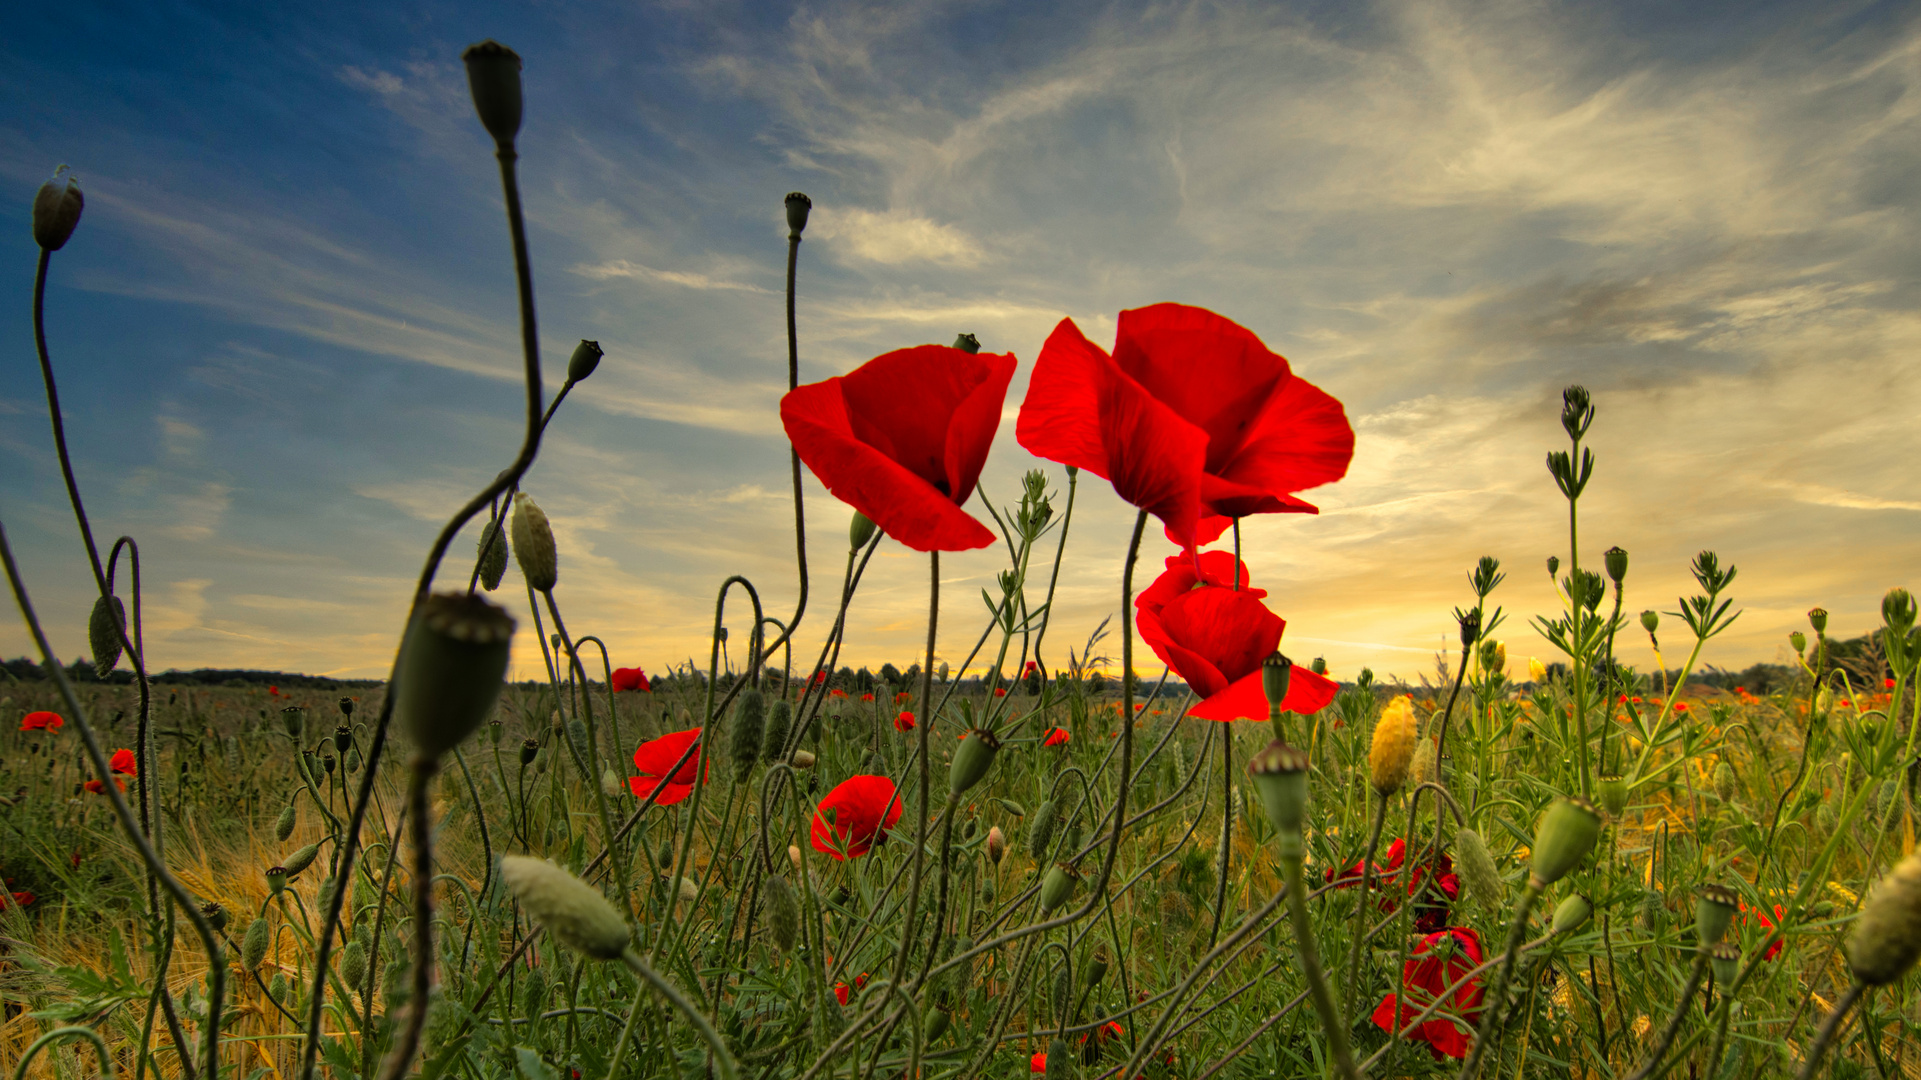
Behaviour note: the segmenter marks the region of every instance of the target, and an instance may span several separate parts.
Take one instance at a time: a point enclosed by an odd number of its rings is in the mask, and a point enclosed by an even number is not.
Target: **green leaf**
[[[559,1074],[557,1070],[542,1060],[537,1051],[523,1046],[516,1046],[515,1051],[518,1071],[525,1080],[559,1080]]]

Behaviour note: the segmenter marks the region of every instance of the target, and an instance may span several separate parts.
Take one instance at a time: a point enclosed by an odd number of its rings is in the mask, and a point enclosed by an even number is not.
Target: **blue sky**
[[[29,201],[57,163],[76,167],[89,200],[80,232],[54,262],[48,326],[81,479],[98,531],[141,541],[152,664],[384,673],[414,575],[439,522],[513,457],[522,407],[511,263],[491,151],[468,103],[459,50],[490,35],[523,54],[527,108],[519,149],[548,373],[556,380],[576,339],[600,339],[608,359],[563,408],[527,486],[555,520],[568,624],[649,669],[698,653],[718,581],[745,572],[777,613],[794,602],[786,455],[775,408],[784,384],[782,195],[799,188],[817,205],[801,254],[802,379],[839,374],[883,350],[971,333],[1022,361],[983,489],[1005,504],[1034,460],[1013,441],[1014,412],[1040,342],[1063,315],[1106,343],[1120,309],[1171,299],[1206,306],[1246,325],[1347,406],[1359,439],[1349,479],[1309,494],[1325,513],[1251,520],[1246,555],[1299,656],[1326,654],[1336,673],[1429,671],[1475,558],[1493,553],[1511,572],[1496,598],[1520,616],[1554,605],[1541,560],[1566,547],[1565,514],[1544,467],[1561,386],[1579,380],[1596,392],[1599,470],[1584,504],[1584,557],[1617,542],[1632,552],[1627,607],[1673,610],[1697,548],[1738,564],[1741,621],[1703,655],[1725,668],[1781,658],[1786,633],[1821,603],[1845,634],[1868,630],[1886,587],[1921,584],[1921,494],[1915,484],[1921,12],[1902,4],[425,4],[184,6],[24,7],[0,47],[0,174],[17,228],[0,232],[14,302],[0,311],[13,362],[0,366],[0,512],[64,654],[81,653],[91,584],[59,482],[31,349]],[[1129,512],[1098,480],[1082,487],[1051,642],[1065,648],[1115,609]],[[908,664],[925,630],[924,564],[889,544],[853,607],[848,659]],[[940,650],[957,663],[981,628],[970,601],[1001,566],[996,552],[944,560],[950,613]],[[809,479],[815,582],[838,578],[847,513]],[[1549,650],[1518,617],[1503,630],[1515,661]],[[3,623],[0,655],[31,651],[18,622]],[[519,670],[540,666],[523,634]]]

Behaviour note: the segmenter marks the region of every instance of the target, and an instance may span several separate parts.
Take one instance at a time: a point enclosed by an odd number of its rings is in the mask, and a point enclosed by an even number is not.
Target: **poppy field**
[[[1787,643],[1795,660],[1743,685],[1702,676],[1712,641],[1741,615],[1735,559],[1701,550],[1688,597],[1640,596],[1626,550],[1597,550],[1580,499],[1608,476],[1585,441],[1607,403],[1569,386],[1544,472],[1566,501],[1567,545],[1544,562],[1561,607],[1511,615],[1499,591],[1527,559],[1463,554],[1459,607],[1434,614],[1458,642],[1418,685],[1289,654],[1276,580],[1239,543],[1245,517],[1316,512],[1310,493],[1345,476],[1355,445],[1346,410],[1225,313],[1170,302],[1121,311],[1111,348],[1064,318],[1044,342],[994,352],[963,331],[952,345],[907,345],[822,382],[800,383],[795,284],[811,202],[787,195],[787,389],[779,414],[792,451],[795,578],[720,581],[704,660],[650,673],[565,616],[576,577],[524,479],[563,403],[603,361],[599,344],[582,340],[553,399],[545,395],[516,169],[521,59],[491,40],[463,54],[479,124],[494,144],[515,258],[526,369],[526,430],[496,479],[453,512],[430,546],[386,682],[363,686],[202,686],[157,682],[143,655],[138,543],[100,543],[72,469],[41,310],[46,282],[85,208],[79,185],[56,178],[35,199],[37,352],[84,558],[98,586],[86,672],[60,665],[2,529],[8,583],[42,655],[0,693],[0,1063],[11,1076],[532,1080],[1066,1077],[1732,1077],[1921,1075],[1921,1009],[1910,972],[1921,953],[1921,857],[1915,853],[1920,630],[1913,596],[1889,589],[1876,627],[1832,628],[1818,606]],[[925,647],[873,670],[840,651],[870,559],[887,544],[911,550],[929,575]],[[1051,625],[1056,581],[1068,563],[1112,565],[1113,615],[1097,626]],[[1017,444],[1035,460],[1015,505],[991,506],[975,489],[1009,405]],[[982,619],[941,592],[944,553],[1004,559]],[[1131,535],[1075,528],[1077,500],[1133,507]],[[808,552],[806,522],[852,508],[845,549]],[[534,634],[545,678],[507,682],[511,644]],[[1616,658],[1629,641],[1652,644],[1658,668],[1639,672]],[[839,501],[805,499],[803,469]]]

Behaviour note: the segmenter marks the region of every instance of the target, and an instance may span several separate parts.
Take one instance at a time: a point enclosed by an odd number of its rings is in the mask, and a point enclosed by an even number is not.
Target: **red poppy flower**
[[[15,905],[23,908],[34,903],[37,898],[31,891],[21,890],[23,891],[13,891],[7,894]]]
[[[1686,713],[1689,709],[1688,703],[1676,703],[1673,708],[1673,711],[1677,713]]]
[[[270,696],[274,696],[276,697],[280,696],[280,692],[276,686],[270,685],[267,689]]]
[[[110,760],[110,770],[114,773],[130,776],[137,775],[137,760],[133,751],[124,748],[115,750]]]
[[[1396,838],[1382,855],[1382,859],[1374,864],[1373,875],[1377,882],[1388,878],[1404,865],[1406,843],[1404,838]],[[1361,885],[1362,862],[1358,860],[1337,874],[1332,866],[1324,872],[1324,880],[1335,885],[1339,890]]]
[[[1002,687],[996,687],[993,691],[993,696],[997,698],[1005,697],[1007,692],[1006,688]]]
[[[630,789],[636,797],[645,799],[659,787],[660,793],[656,805],[672,805],[691,795],[696,779],[696,763],[702,756],[699,751],[688,757],[685,763],[670,775],[669,771],[701,734],[701,727],[668,734],[641,744],[634,753],[634,764],[639,775],[628,778]],[[700,774],[702,784],[711,770],[711,760]]]
[[[1758,908],[1750,908],[1743,902],[1740,906],[1743,921],[1746,921],[1746,915],[1751,914],[1760,922],[1764,931],[1770,933],[1777,927],[1778,923],[1784,916],[1784,906],[1779,904],[1774,905],[1774,919],[1769,919],[1766,913]],[[1777,957],[1782,950],[1785,939],[1773,941],[1764,954],[1763,960],[1771,961]]]
[[[913,694],[907,691],[896,692],[894,699],[896,704],[903,704],[912,700]]]
[[[612,689],[617,692],[635,691],[644,692],[651,692],[651,685],[643,670],[637,667],[614,669],[612,673]]]
[[[863,702],[872,702],[876,699],[873,693],[869,692],[870,693],[862,693],[860,700]]]
[[[834,495],[871,518],[887,534],[916,551],[976,549],[995,543],[996,535],[960,508],[971,497],[997,429],[1006,392],[1017,364],[1013,354],[972,354],[947,346],[927,345],[884,353],[843,376],[797,387],[781,399],[782,423],[799,456]]]
[[[79,851],[75,851],[70,854],[70,860],[71,864],[74,868],[78,868],[81,864],[82,860],[82,856]]]
[[[64,724],[64,719],[56,713],[48,711],[36,711],[25,714],[19,730],[24,731],[42,730],[53,731],[59,730]]]
[[[1373,1013],[1373,1023],[1390,1032],[1407,1025],[1452,984],[1480,964],[1484,959],[1478,935],[1472,929],[1452,927],[1428,934],[1423,939],[1404,968],[1402,995],[1388,994]],[[1451,1012],[1471,1025],[1476,1022],[1482,1006],[1483,992],[1479,977],[1467,981],[1454,995],[1451,1001],[1408,1034],[1410,1039],[1426,1041],[1434,1057],[1464,1058],[1470,1046],[1470,1035],[1445,1013]]]
[[[1036,455],[1084,469],[1111,481],[1123,499],[1158,516],[1173,541],[1189,548],[1218,538],[1232,519],[1257,513],[1317,511],[1293,493],[1341,479],[1353,455],[1353,434],[1339,401],[1291,373],[1287,360],[1267,349],[1248,329],[1203,308],[1165,303],[1121,312],[1113,356],[1088,341],[1071,319],[1063,319],[1042,348],[1017,423],[1017,440]]]
[[[916,725],[914,714],[910,711],[902,710],[893,722],[897,731],[905,732],[913,730]]]
[[[868,980],[868,973],[862,973],[856,977],[851,992],[848,985],[844,982],[836,982],[834,993],[840,1005],[845,1006],[849,1003],[852,992],[857,992],[863,988]]]
[[[1415,927],[1422,933],[1432,933],[1445,928],[1452,903],[1458,899],[1461,886],[1449,855],[1440,852],[1434,860],[1435,882],[1433,889],[1423,889],[1430,868],[1424,863],[1415,865],[1406,885],[1406,894],[1415,897]],[[1406,844],[1405,838],[1395,838],[1372,870],[1377,885],[1397,880],[1405,864]],[[1324,872],[1324,879],[1339,889],[1357,887],[1361,882],[1361,862],[1357,860],[1338,874],[1332,867]],[[1392,910],[1395,900],[1383,897],[1382,910]]]
[[[1046,1055],[1045,1051],[1040,1051],[1033,1054],[1030,1060],[1030,1073],[1037,1074],[1044,1074],[1046,1071]]]
[[[84,790],[94,794],[104,794],[106,790],[105,783],[98,779],[90,779],[83,784]],[[126,789],[125,780],[115,775],[114,782],[123,793]]]
[[[1886,678],[1884,681],[1884,690],[1892,691],[1896,684],[1896,680],[1892,678]]]
[[[845,699],[848,695],[845,690],[836,688],[829,691],[831,697]]]
[[[1060,746],[1068,744],[1071,738],[1070,734],[1066,729],[1055,727],[1047,730],[1043,743],[1046,747]]]
[[[903,807],[892,781],[882,776],[856,775],[838,785],[819,803],[811,824],[811,841],[814,848],[839,861],[863,855],[899,821]]]
[[[1230,552],[1203,552],[1197,559],[1181,553],[1166,559],[1167,570],[1136,598],[1138,632],[1162,661],[1175,670],[1202,701],[1190,710],[1190,715],[1221,721],[1268,716],[1261,674],[1261,663],[1277,649],[1286,623],[1264,606],[1265,591],[1244,586],[1236,590],[1230,585],[1234,559]],[[1312,713],[1332,702],[1339,685],[1303,666],[1294,666],[1283,708],[1300,714]],[[1238,569],[1242,582],[1247,581],[1245,564]]]
[[[1022,672],[1023,677],[1036,673],[1038,666],[1037,661],[1031,660],[1026,662]]]

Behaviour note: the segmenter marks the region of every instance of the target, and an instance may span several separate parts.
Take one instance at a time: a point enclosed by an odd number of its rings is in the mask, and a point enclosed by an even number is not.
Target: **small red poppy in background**
[[[1049,747],[1067,745],[1071,739],[1071,734],[1066,729],[1055,727],[1047,730],[1043,741],[1043,746]]]
[[[56,713],[49,711],[35,711],[26,714],[21,723],[20,730],[25,731],[43,730],[50,731],[58,731],[64,724],[64,719]]]
[[[83,789],[94,794],[104,794],[106,790],[105,782],[98,779],[90,779],[83,784]],[[126,789],[125,780],[116,776],[113,781],[123,793]]]
[[[834,992],[839,1004],[845,1006],[849,1003],[851,995],[849,986],[844,982],[836,982]],[[868,979],[868,973],[861,973],[856,977],[851,992],[857,992],[863,989]]]
[[[643,670],[637,667],[614,669],[611,677],[613,690],[617,692],[637,691],[642,692],[651,692],[651,685]]]
[[[836,688],[829,691],[831,697],[844,699],[848,697],[847,692],[842,689]]]
[[[634,761],[638,775],[629,777],[630,789],[636,797],[645,799],[658,788],[660,792],[656,805],[672,805],[687,797],[695,786],[697,762],[703,756],[697,749],[677,771],[673,767],[701,735],[701,727],[667,734],[642,744],[635,750]],[[703,784],[711,770],[711,761],[707,761],[706,768],[700,770],[700,779]]]
[[[1891,691],[1893,690],[1896,684],[1896,680],[1892,678],[1886,678],[1884,681],[1884,690]]]
[[[1166,559],[1167,570],[1136,598],[1137,626],[1141,636],[1163,662],[1173,669],[1202,701],[1190,710],[1190,715],[1220,721],[1268,716],[1260,665],[1279,645],[1286,623],[1263,604],[1266,591],[1248,587],[1245,564],[1236,569],[1232,553],[1204,551],[1196,559],[1181,553]],[[1302,714],[1315,712],[1332,701],[1339,686],[1305,666],[1293,667],[1284,708]],[[1230,584],[1236,571],[1243,585],[1237,590]]]
[[[1023,677],[1037,673],[1038,666],[1037,661],[1031,660],[1026,662],[1022,672]]]
[[[893,782],[884,776],[856,775],[838,785],[819,803],[811,824],[811,841],[814,848],[839,861],[866,854],[899,820],[903,807]]]
[[[1389,1033],[1408,1024],[1451,985],[1479,965],[1484,958],[1478,936],[1473,929],[1450,927],[1425,936],[1404,968],[1402,995],[1388,994],[1373,1013],[1373,1022]],[[1465,1058],[1471,1038],[1455,1021],[1438,1012],[1409,1033],[1409,1039],[1427,1042],[1434,1057]],[[1482,1008],[1483,991],[1479,978],[1469,979],[1442,1008],[1474,1024]]]
[[[80,852],[76,850],[70,854],[70,860],[71,864],[74,868],[78,868],[81,864],[82,860],[82,856]]]
[[[1770,919],[1764,911],[1759,908],[1752,908],[1741,902],[1742,921],[1746,921],[1747,915],[1751,914],[1759,921],[1764,931],[1771,933],[1778,926],[1779,922],[1784,916],[1784,905],[1776,904],[1773,908],[1774,918]],[[1770,962],[1779,955],[1786,939],[1777,939],[1768,947],[1762,959]]]
[[[997,698],[1005,697],[1007,693],[1006,687],[996,687],[993,691],[993,696]]]
[[[267,689],[270,696],[276,697],[281,696],[277,686],[271,685]]]
[[[30,891],[22,890],[0,894],[10,897],[13,904],[23,908],[34,903],[38,897]]]
[[[973,493],[999,423],[1006,392],[1018,362],[1012,354],[970,353],[950,346],[926,345],[884,353],[843,376],[797,387],[782,398],[780,410],[785,430],[799,456],[834,495],[862,512],[890,536],[916,551],[958,551],[990,546],[997,537],[961,508]]]
[[[902,710],[892,722],[897,731],[905,732],[913,730],[916,725],[914,714],[910,711]]]
[[[900,691],[895,694],[894,698],[895,704],[904,704],[912,700],[913,694],[907,691]]]
[[[1217,539],[1233,519],[1258,513],[1318,511],[1293,493],[1341,479],[1353,455],[1353,433],[1340,402],[1292,373],[1287,360],[1267,349],[1251,331],[1204,308],[1165,303],[1121,312],[1112,356],[1088,340],[1070,318],[1060,322],[1040,351],[1017,423],[1018,442],[1036,455],[1087,470],[1111,481],[1120,497],[1160,518],[1170,539],[1187,549]]]
[[[133,751],[124,748],[115,750],[111,757],[109,765],[111,772],[128,776],[137,776],[137,760]]]
[[[1677,713],[1684,713],[1688,711],[1689,707],[1687,703],[1683,702],[1681,703],[1676,703],[1673,708],[1673,711]]]
[[[1046,1071],[1046,1055],[1045,1051],[1038,1051],[1031,1056],[1030,1061],[1030,1073],[1037,1074],[1044,1074]]]

